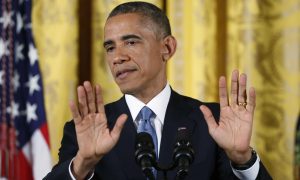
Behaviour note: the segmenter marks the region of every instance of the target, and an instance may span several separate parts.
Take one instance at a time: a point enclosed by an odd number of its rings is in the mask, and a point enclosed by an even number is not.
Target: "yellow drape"
[[[261,158],[275,179],[293,179],[293,168],[296,121],[297,120],[300,107],[300,10],[300,0],[276,1],[250,1],[228,0],[228,56],[231,61],[228,61],[227,68],[237,67],[249,75],[249,83],[255,87],[257,92],[257,102],[253,136],[252,141],[258,151]]]
[[[295,127],[300,105],[300,13],[300,0],[278,1],[252,1],[228,0],[224,1],[214,0],[191,1],[193,0],[175,1],[169,0],[166,8],[170,19],[173,32],[178,41],[178,49],[173,59],[169,62],[168,71],[168,78],[173,88],[187,95],[207,101],[214,101],[218,100],[217,80],[219,75],[225,74],[229,78],[232,70],[236,68],[248,75],[249,82],[248,86],[255,86],[257,93],[257,107],[251,145],[255,147],[264,163],[270,172],[274,179],[293,179],[293,160]],[[219,55],[224,54],[223,60]],[[220,30],[222,35],[220,39]]]
[[[218,101],[218,78],[221,74],[229,77],[232,70],[236,68],[248,75],[249,85],[254,86],[257,92],[257,108],[251,145],[255,148],[274,179],[293,179],[293,156],[296,119],[300,109],[300,0],[277,1],[204,0],[199,1],[189,0],[166,0],[166,9],[172,26],[173,34],[178,42],[177,52],[168,64],[168,79],[173,88],[183,94],[205,101]],[[38,50],[43,78],[47,115],[50,131],[52,153],[56,160],[65,121],[70,119],[68,104],[69,99],[73,99],[77,80],[76,70],[78,62],[77,51],[78,28],[77,1],[56,0],[52,1],[34,1],[33,12],[33,29]],[[102,47],[103,37],[103,27],[108,13],[115,5],[127,1],[119,0],[112,1],[100,0],[94,0],[92,8],[92,82],[102,84],[105,102],[110,102],[120,97],[119,89],[115,84],[105,61]],[[164,0],[148,0],[162,8]]]
[[[168,78],[171,85],[174,89],[186,95],[208,101],[216,101],[218,96],[218,78],[219,74],[218,69],[218,60],[216,54],[216,44],[215,40],[217,36],[216,31],[216,14],[214,10],[216,7],[216,2],[211,0],[199,1],[186,0],[182,1],[168,1],[167,6],[167,13],[169,17],[173,33],[172,33],[176,38],[178,42],[177,50],[173,58],[168,63]]]
[[[111,75],[109,68],[104,58],[103,39],[103,28],[107,17],[109,12],[117,5],[126,2],[130,2],[127,0],[117,0],[113,1],[97,0],[93,0],[93,10],[92,19],[93,17],[92,26],[93,31],[92,36],[92,50],[93,48],[92,55],[92,81],[101,85],[103,90],[104,99],[105,103],[114,101],[121,97],[121,94]],[[148,0],[148,2],[155,4],[159,7],[163,6],[161,0]]]
[[[60,143],[65,122],[71,118],[68,104],[70,99],[74,99],[75,87],[77,83],[77,68],[78,60],[77,53],[78,45],[77,41],[78,37],[77,5],[77,1],[57,0],[50,1],[46,0],[40,1],[34,0],[32,10],[32,25],[35,41],[38,51],[44,89],[44,93],[47,119],[50,133],[51,151],[55,163],[57,160],[57,156]]]

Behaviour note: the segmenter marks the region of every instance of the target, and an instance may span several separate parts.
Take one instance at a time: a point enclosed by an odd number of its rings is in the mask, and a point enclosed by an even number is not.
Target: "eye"
[[[108,52],[112,52],[115,48],[112,46],[107,46],[109,47],[105,47],[107,53]]]
[[[134,40],[128,40],[126,43],[126,44],[131,46],[136,44],[138,42]]]

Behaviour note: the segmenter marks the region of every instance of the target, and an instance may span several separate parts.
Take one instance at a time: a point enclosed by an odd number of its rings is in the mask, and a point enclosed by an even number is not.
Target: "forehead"
[[[104,27],[105,30],[111,30],[112,28],[119,27],[121,28],[128,27],[128,25],[133,26],[141,25],[142,23],[142,17],[138,14],[132,13],[128,13],[126,14],[122,14],[111,17],[108,19],[107,20]]]
[[[153,25],[148,18],[144,17],[143,16],[136,13],[129,13],[125,14],[121,14],[108,18],[104,27],[104,39],[109,38],[112,36],[123,34],[141,33],[143,31],[148,31],[154,33],[153,26]]]

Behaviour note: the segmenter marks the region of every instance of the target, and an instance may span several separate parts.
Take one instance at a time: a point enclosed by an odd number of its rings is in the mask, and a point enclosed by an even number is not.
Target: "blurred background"
[[[177,52],[168,65],[168,77],[172,88],[181,93],[198,99],[202,101],[218,101],[218,77],[224,75],[229,78],[233,69],[237,69],[248,75],[248,87],[255,87],[257,94],[257,103],[251,144],[257,152],[274,179],[283,180],[300,179],[300,132],[296,131],[300,112],[300,0],[156,0],[147,0],[164,10],[170,19],[173,34],[178,42]],[[39,59],[39,65],[42,77],[46,117],[48,125],[52,163],[53,166],[58,160],[58,152],[65,122],[71,119],[68,103],[71,99],[75,99],[76,91],[76,86],[86,80],[101,84],[103,88],[104,99],[106,103],[116,100],[122,96],[114,82],[104,58],[102,43],[103,39],[103,27],[108,13],[117,5],[127,1],[117,0],[32,0],[31,13],[33,36]]]

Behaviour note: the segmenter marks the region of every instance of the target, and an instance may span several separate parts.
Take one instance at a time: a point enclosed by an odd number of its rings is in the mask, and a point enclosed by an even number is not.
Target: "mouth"
[[[116,73],[116,78],[118,79],[122,79],[126,78],[129,74],[137,70],[135,69],[131,68],[133,69],[126,69],[118,70]]]

